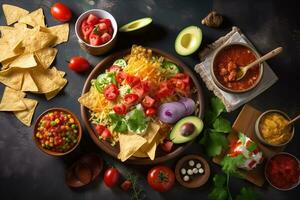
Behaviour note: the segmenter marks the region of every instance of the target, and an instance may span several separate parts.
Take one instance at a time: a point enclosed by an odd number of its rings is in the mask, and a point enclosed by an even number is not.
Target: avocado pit
[[[189,122],[187,122],[182,125],[180,130],[182,135],[185,136],[189,136],[194,132],[196,128],[194,124]]]

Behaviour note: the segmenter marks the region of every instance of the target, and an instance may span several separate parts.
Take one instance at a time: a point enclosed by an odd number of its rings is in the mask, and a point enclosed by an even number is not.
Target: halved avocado
[[[175,48],[176,52],[180,55],[185,56],[189,55],[195,52],[200,46],[202,39],[202,32],[200,28],[196,26],[190,26],[185,28],[184,28],[178,35],[175,41]]]
[[[184,143],[192,140],[200,134],[203,128],[203,123],[201,119],[195,116],[190,116],[183,118],[176,123],[173,129],[170,134],[169,138],[176,144]]]
[[[150,24],[151,24],[152,20],[152,18],[140,18],[142,19],[135,20],[129,23],[122,26],[119,30],[121,32],[129,32],[144,28],[145,27]]]

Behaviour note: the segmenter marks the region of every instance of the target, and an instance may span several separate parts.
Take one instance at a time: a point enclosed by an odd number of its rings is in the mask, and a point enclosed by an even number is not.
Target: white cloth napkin
[[[229,93],[219,89],[213,81],[211,76],[210,65],[213,56],[216,49],[225,44],[228,44],[234,42],[240,42],[247,43],[253,47],[251,43],[241,31],[237,27],[233,27],[231,31],[226,35],[220,38],[211,44],[199,54],[201,62],[195,66],[195,71],[199,74],[209,90],[213,91],[214,94],[222,100],[228,112],[232,111],[251,100],[274,84],[278,79],[278,78],[267,63],[264,61],[264,71],[263,76],[259,84],[253,89],[248,92],[239,94],[235,93]]]

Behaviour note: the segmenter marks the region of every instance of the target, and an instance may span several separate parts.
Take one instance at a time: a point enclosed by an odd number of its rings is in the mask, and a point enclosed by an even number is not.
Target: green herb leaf
[[[247,148],[248,151],[251,152],[253,152],[256,148],[257,150],[257,145],[253,142],[251,142]]]
[[[93,29],[93,34],[100,35],[99,26],[98,25],[94,27],[96,28]]]
[[[101,74],[98,76],[96,80],[92,80],[92,83],[96,88],[99,92],[103,92],[104,88],[108,85],[112,83],[113,84],[117,84],[116,79],[115,81],[116,72],[106,72],[108,73]]]
[[[248,188],[243,187],[240,192],[236,197],[235,200],[258,200],[260,199],[259,195],[250,188],[246,187]]]
[[[205,118],[204,116],[206,123],[211,124],[213,123],[222,112],[226,111],[225,108],[224,104],[223,103],[219,98],[215,97],[211,98],[211,110],[208,110],[205,114]]]
[[[147,121],[143,111],[140,104],[136,106],[136,108],[128,113],[127,113],[126,117],[129,130],[130,130],[136,133],[140,133],[144,132],[144,131],[147,127]]]
[[[218,117],[213,124],[213,127],[216,132],[227,133],[231,131],[231,123],[227,120],[221,117]]]
[[[200,142],[205,146],[206,151],[209,156],[214,156],[219,155],[222,151],[223,147],[224,148],[226,149],[228,147],[228,143],[226,137],[221,133],[216,132],[213,130],[208,130],[205,135]]]
[[[228,156],[225,156],[221,163],[222,167],[222,170],[226,173],[232,174],[233,172],[233,174],[237,172],[237,168],[244,162],[245,162],[245,157],[242,155],[238,155],[233,157],[231,156],[226,155]]]
[[[115,131],[120,132],[122,133],[127,132],[128,128],[127,129],[127,125],[124,118],[115,113],[110,113],[109,116],[111,120],[112,125],[112,129]]]
[[[209,193],[208,198],[210,200],[228,200],[229,196],[226,184],[226,177],[223,175],[216,174],[213,179],[214,185],[214,186],[213,190]]]

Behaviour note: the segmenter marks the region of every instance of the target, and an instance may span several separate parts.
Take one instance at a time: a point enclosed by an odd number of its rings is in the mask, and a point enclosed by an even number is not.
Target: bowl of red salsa
[[[61,156],[69,153],[75,149],[78,145],[81,139],[82,134],[82,130],[81,125],[78,119],[75,114],[68,110],[63,108],[52,108],[47,110],[40,115],[37,120],[34,127],[34,133],[33,138],[38,148],[48,155]]]
[[[78,18],[75,24],[75,32],[79,43],[82,49],[93,55],[98,55],[103,54],[110,50],[115,44],[118,29],[116,20],[110,13],[104,10],[98,9],[91,9],[81,14]]]
[[[241,79],[237,81],[238,75],[239,67],[244,67],[249,64],[256,60],[259,56],[257,52],[253,48],[246,44],[237,42],[238,43],[233,43],[220,47],[213,56],[213,60],[211,66],[212,77],[215,84],[221,89],[228,92],[239,93],[246,92],[256,87],[260,81],[262,77],[263,71],[263,64],[260,64],[249,69],[245,76]]]
[[[279,190],[281,190],[285,191],[290,190],[298,186],[300,182],[300,163],[298,159],[294,156],[288,153],[283,152],[273,155],[267,162],[265,168],[265,174],[266,178],[270,185]]]

